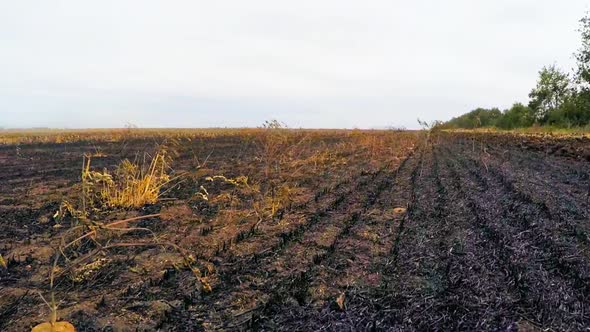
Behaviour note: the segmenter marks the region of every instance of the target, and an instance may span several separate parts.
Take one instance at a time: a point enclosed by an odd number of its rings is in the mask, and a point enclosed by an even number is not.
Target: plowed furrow
[[[578,274],[579,270],[572,271],[572,267],[564,264],[563,257],[556,250],[556,244],[549,234],[543,234],[531,223],[539,217],[538,211],[518,194],[509,190],[499,182],[489,178],[487,174],[465,160],[464,156],[448,153],[457,157],[453,164],[467,196],[470,208],[476,216],[476,220],[490,241],[494,242],[494,248],[489,249],[498,251],[498,260],[508,278],[509,282],[519,295],[518,309],[523,316],[544,326],[565,326],[568,321],[583,321],[585,309],[584,295],[580,296],[579,290],[585,288]],[[559,314],[555,315],[555,308],[560,308]]]

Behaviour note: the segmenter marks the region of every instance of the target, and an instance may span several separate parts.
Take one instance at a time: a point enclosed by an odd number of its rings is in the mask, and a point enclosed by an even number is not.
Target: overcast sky
[[[459,0],[369,1],[319,0],[151,1],[147,0],[55,1],[0,0],[0,127],[122,127],[128,122],[143,127],[259,126],[265,119],[279,119],[292,127],[369,128],[391,126],[417,127],[416,118],[445,120],[480,106],[506,108],[516,101],[526,102],[541,67],[555,63],[567,71],[575,65],[571,54],[579,47],[578,21],[589,8],[589,0]]]

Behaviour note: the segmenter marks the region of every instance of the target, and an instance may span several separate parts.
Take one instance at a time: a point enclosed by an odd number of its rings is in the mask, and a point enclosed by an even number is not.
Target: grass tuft
[[[161,150],[150,160],[144,157],[142,162],[132,162],[127,159],[123,160],[113,173],[109,173],[106,169],[101,172],[91,170],[91,157],[87,155],[84,156],[82,175],[83,199],[84,197],[83,209],[90,207],[97,208],[103,207],[112,208],[136,208],[148,204],[156,203],[160,195],[162,187],[171,181],[168,171],[169,167],[169,161],[164,150]]]

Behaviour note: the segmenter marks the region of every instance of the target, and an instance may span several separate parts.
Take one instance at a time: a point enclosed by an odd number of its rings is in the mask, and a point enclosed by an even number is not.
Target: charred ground
[[[80,331],[138,330],[421,330],[582,330],[589,325],[590,270],[588,213],[590,180],[588,165],[590,142],[587,138],[561,138],[472,133],[440,133],[427,140],[420,133],[394,132],[293,133],[288,145],[294,147],[275,180],[290,184],[292,198],[276,215],[259,222],[244,194],[225,184],[204,182],[206,175],[248,176],[264,185],[269,176],[257,135],[221,135],[175,140],[174,172],[185,174],[182,181],[173,184],[158,203],[127,211],[103,211],[99,217],[109,220],[157,213],[161,216],[140,221],[142,226],[190,251],[212,285],[208,293],[189,270],[182,267],[174,253],[159,247],[125,248],[95,255],[91,260],[105,262],[80,281],[65,274],[57,280],[56,295],[61,301],[59,316],[73,323]],[[0,269],[0,330],[24,331],[45,320],[48,310],[36,292],[47,292],[47,278],[59,235],[70,225],[52,218],[64,198],[75,199],[83,153],[95,153],[94,166],[111,168],[119,162],[153,146],[153,138],[136,138],[127,140],[7,145],[0,147],[0,252],[8,261],[8,269]],[[206,202],[193,197],[201,185],[207,186],[213,200]],[[140,240],[146,236],[131,232],[122,236]],[[80,248],[81,255],[93,249],[91,241]],[[235,200],[214,200],[229,193]]]

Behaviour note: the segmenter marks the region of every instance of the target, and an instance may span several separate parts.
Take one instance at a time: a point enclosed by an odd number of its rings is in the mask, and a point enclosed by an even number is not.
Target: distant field
[[[589,248],[590,139],[583,137],[557,137],[505,133],[331,130],[287,130],[280,128],[251,129],[119,130],[0,132],[0,252],[7,266],[0,269],[0,331],[25,331],[49,318],[50,311],[37,292],[50,299],[50,275],[53,270],[58,319],[69,321],[80,331],[317,330],[543,330],[580,330],[589,325],[590,269]],[[151,181],[158,193],[141,204],[128,204],[104,188],[132,197],[131,187]]]
[[[510,130],[505,130],[493,128],[462,129],[449,129],[443,130],[447,132],[466,133],[485,133],[508,134],[535,135],[546,135],[558,137],[571,137],[575,136],[578,137],[582,136],[587,137],[590,135],[590,128],[571,128],[569,129],[565,128],[543,127],[531,127],[527,128],[522,128]]]
[[[37,129],[15,130],[0,130],[0,144],[21,144],[44,143],[57,143],[80,142],[84,141],[89,142],[121,141],[136,138],[140,139],[144,138],[151,139],[149,138],[161,139],[169,137],[187,138],[196,137],[228,136],[239,135],[259,131],[259,129],[223,129],[219,128],[205,129],[176,129],[122,128],[120,129]]]
[[[0,130],[0,144],[18,144],[51,143],[100,142],[110,142],[123,141],[131,139],[146,139],[187,138],[185,139],[224,136],[246,136],[256,134],[261,132],[263,128],[200,128],[190,129],[182,128],[178,129],[170,128],[163,129],[159,128],[121,128],[119,129],[28,129]],[[320,132],[324,134],[332,133],[355,132],[370,132],[373,130],[338,130],[316,129],[289,129],[287,130],[309,133]]]

